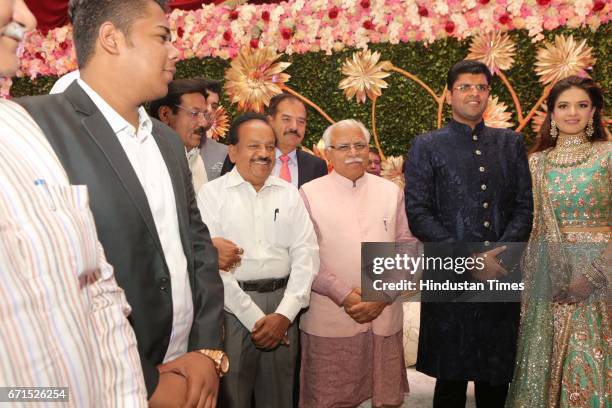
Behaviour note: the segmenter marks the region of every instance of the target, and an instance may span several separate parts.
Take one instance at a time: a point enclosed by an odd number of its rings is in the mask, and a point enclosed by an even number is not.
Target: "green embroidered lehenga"
[[[507,408],[582,407],[612,407],[612,339],[610,329],[610,261],[606,260],[602,279],[588,299],[572,304],[554,302],[551,297],[567,291],[570,280],[582,274],[588,278],[594,260],[599,261],[612,239],[612,215],[610,198],[612,178],[612,142],[587,143],[589,147],[582,146],[585,153],[581,159],[566,165],[560,165],[551,160],[551,150],[535,153],[530,158],[534,197],[534,223],[530,240],[523,259],[523,269],[525,286],[522,307],[516,366],[506,405]]]

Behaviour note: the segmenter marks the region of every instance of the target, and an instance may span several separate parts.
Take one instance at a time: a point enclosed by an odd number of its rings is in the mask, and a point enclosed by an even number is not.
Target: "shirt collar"
[[[334,170],[329,174],[335,182],[344,187],[349,189],[362,187],[367,181],[369,175],[366,171],[363,176],[358,179],[354,182],[351,180],[339,174]]]
[[[251,184],[242,177],[237,168],[237,166],[233,166],[235,167],[227,175],[228,179],[227,184],[228,187],[236,187],[241,185],[246,184],[253,188]],[[266,180],[261,190],[268,187],[274,186],[278,186],[282,187],[285,182],[281,179],[275,176],[270,175]]]
[[[145,136],[151,133],[152,129],[152,122],[143,106],[138,107],[139,123],[139,128],[134,130],[133,126],[120,115],[94,90],[80,78],[78,78],[77,82],[101,112],[115,133],[117,134],[123,131],[127,131],[128,134]]]
[[[200,148],[192,148],[191,150],[187,150],[186,146],[185,149],[186,155],[188,159],[192,157],[197,156],[200,152]]]
[[[288,155],[290,159],[289,161],[291,162],[292,161],[297,162],[297,156],[296,149],[294,149],[294,150],[288,153]],[[284,154],[282,152],[280,149],[277,148],[275,149],[276,153],[276,159],[279,160],[279,157]]]
[[[454,131],[460,134],[465,135],[472,135],[473,133],[480,134],[485,127],[484,119],[478,123],[474,129],[473,129],[468,125],[459,122],[452,118],[449,123],[449,127]]]

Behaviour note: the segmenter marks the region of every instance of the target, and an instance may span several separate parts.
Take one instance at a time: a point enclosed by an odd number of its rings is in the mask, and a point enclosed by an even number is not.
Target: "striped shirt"
[[[69,387],[70,406],[84,407],[105,406],[146,407],[146,391],[133,331],[126,317],[131,311],[122,290],[117,286],[111,266],[107,263],[96,233],[94,221],[88,205],[87,186],[70,185],[58,159],[39,128],[24,110],[12,102],[0,100],[0,351],[0,386]]]

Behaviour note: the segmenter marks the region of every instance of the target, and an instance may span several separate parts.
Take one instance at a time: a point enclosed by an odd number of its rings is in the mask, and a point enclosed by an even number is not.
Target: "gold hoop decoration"
[[[587,139],[591,140],[594,134],[594,127],[593,118],[591,117],[588,122],[586,127],[585,132]]]
[[[558,136],[558,130],[557,125],[555,121],[551,119],[550,126],[550,135],[554,142],[556,140]]]

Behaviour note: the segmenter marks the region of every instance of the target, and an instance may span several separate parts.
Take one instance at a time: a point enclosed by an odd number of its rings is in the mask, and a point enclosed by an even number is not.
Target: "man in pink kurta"
[[[300,191],[308,209],[316,231],[320,250],[320,270],[312,285],[310,308],[301,318],[302,362],[299,406],[303,408],[353,407],[370,398],[374,407],[400,405],[408,388],[403,353],[402,331],[403,315],[401,303],[361,302],[361,242],[404,242],[417,241],[410,232],[405,214],[403,193],[394,183],[367,173],[369,133],[361,123],[354,120],[343,120],[329,127],[323,135],[329,159],[335,168],[332,173],[303,185]]]

